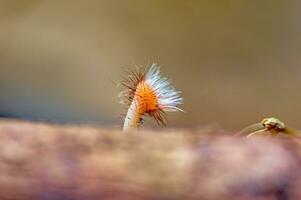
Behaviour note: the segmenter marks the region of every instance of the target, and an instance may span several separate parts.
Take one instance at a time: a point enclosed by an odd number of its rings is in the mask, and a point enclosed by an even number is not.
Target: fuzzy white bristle
[[[168,112],[178,111],[182,111],[183,113],[183,110],[177,107],[179,105],[183,103],[183,99],[181,98],[179,94],[181,93],[180,91],[176,91],[171,85],[167,78],[163,77],[161,77],[160,72],[160,67],[155,63],[153,63],[149,70],[146,74],[145,78],[145,82],[151,87],[156,94],[158,99],[158,101],[164,111],[170,111]]]

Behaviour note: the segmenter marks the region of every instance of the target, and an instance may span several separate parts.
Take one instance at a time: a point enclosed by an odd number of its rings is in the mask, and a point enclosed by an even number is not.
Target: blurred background
[[[29,0],[25,1],[9,0],[0,0],[0,116],[63,123],[75,123],[92,124],[107,127],[119,127],[122,123],[122,115],[125,111],[123,106],[118,103],[118,93],[123,89],[117,84],[124,75],[124,70],[135,65],[147,66],[154,61],[161,65],[162,74],[170,78],[175,88],[182,91],[185,103],[182,107],[187,113],[168,113],[169,127],[195,127],[216,124],[226,129],[236,130],[270,116],[278,117],[288,124],[301,129],[299,122],[301,118],[301,59],[299,55],[301,51],[301,2],[297,0],[275,0],[271,1],[253,0],[206,1],[192,0],[154,0],[150,1],[130,0],[51,1]]]

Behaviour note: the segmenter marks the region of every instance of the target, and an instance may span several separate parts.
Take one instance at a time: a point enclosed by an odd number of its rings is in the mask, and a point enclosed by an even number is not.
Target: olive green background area
[[[196,0],[160,0],[144,1],[140,0],[50,1],[27,0],[23,1],[0,1],[0,115],[36,120],[59,122],[97,124],[108,127],[118,127],[122,122],[121,116],[125,111],[122,105],[118,104],[118,94],[122,89],[118,84],[127,68],[136,65],[147,65],[154,61],[160,64],[163,75],[169,77],[175,87],[183,92],[185,103],[182,107],[186,113],[170,113],[168,117],[170,127],[193,127],[216,124],[227,129],[239,129],[264,117],[275,116],[292,126],[300,129],[301,109],[301,14],[300,10],[301,2],[297,0],[246,0],[215,0],[206,1]]]

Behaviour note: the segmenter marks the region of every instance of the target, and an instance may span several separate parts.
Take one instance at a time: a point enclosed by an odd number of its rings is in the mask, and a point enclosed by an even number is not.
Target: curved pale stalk
[[[255,134],[259,132],[257,131],[261,131],[265,130],[265,126],[262,125],[262,123],[257,123],[250,125],[246,127],[237,133],[235,136],[247,136],[251,134],[255,133]]]
[[[144,115],[139,112],[140,109],[139,106],[135,100],[133,100],[128,110],[125,118],[123,127],[123,131],[132,130],[136,129],[140,124],[143,116]]]

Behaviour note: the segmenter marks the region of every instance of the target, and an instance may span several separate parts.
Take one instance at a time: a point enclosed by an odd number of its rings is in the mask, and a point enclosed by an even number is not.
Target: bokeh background
[[[108,127],[117,127],[121,125],[121,114],[125,112],[123,106],[118,103],[118,94],[122,89],[118,84],[124,74],[124,70],[135,65],[146,66],[154,61],[161,65],[162,74],[170,78],[177,89],[183,91],[185,103],[182,107],[187,113],[172,113],[168,115],[170,127],[195,127],[216,124],[226,129],[239,129],[264,117],[275,116],[297,128],[301,128],[299,122],[301,118],[301,57],[301,2],[297,0],[275,0],[271,1],[253,0],[212,0],[208,1],[192,0],[154,0],[150,1],[132,0],[106,0],[72,1],[54,0],[50,1],[32,0],[21,1],[13,0],[0,0],[0,116],[64,123],[75,123],[92,124]]]

